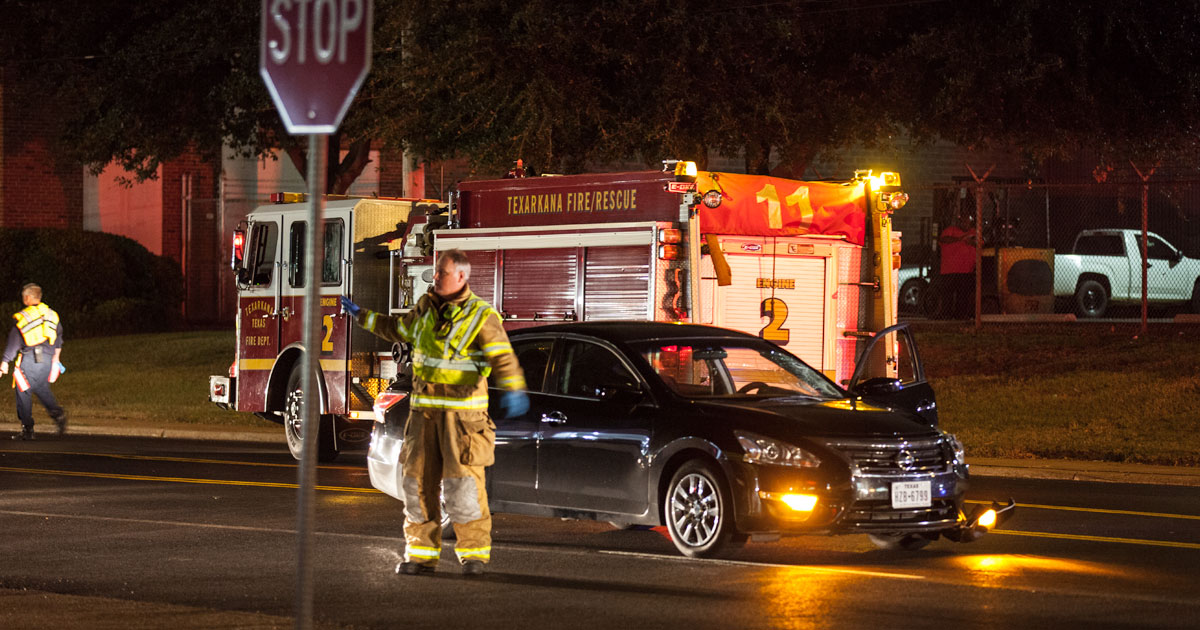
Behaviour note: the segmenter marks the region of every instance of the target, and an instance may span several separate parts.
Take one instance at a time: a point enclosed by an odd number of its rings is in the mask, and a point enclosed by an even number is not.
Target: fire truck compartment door
[[[826,319],[826,266],[829,259],[822,256],[769,256],[754,252],[742,252],[736,247],[726,247],[726,255],[732,272],[732,284],[723,287],[708,283],[702,288],[702,298],[712,299],[712,324],[753,334],[782,346],[819,371],[825,369],[824,335]],[[711,262],[706,260],[705,269],[711,271]],[[705,314],[707,304],[702,304],[702,318]]]

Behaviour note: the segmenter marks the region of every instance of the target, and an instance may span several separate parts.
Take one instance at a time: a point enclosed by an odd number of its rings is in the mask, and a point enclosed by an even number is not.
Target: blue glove
[[[524,415],[529,409],[530,405],[528,395],[523,391],[507,391],[502,396],[499,402],[502,418],[506,419]]]
[[[348,298],[344,296],[340,296],[341,305],[343,310],[348,313],[353,317],[357,317],[361,307],[356,304]]]

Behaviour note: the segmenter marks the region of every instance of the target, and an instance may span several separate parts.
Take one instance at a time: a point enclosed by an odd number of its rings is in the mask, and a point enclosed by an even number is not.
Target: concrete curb
[[[972,476],[1084,481],[1118,483],[1185,486],[1200,487],[1200,468],[1065,460],[1009,460],[981,458],[977,459],[967,458]]]
[[[1200,468],[1065,460],[1032,460],[977,458],[969,458],[968,462],[972,476],[1018,478],[1200,487]],[[69,435],[90,435],[241,442],[286,445],[282,428],[234,428],[224,429],[208,427],[203,429],[77,425],[72,424],[68,430]],[[14,423],[0,423],[0,432],[4,433],[3,439],[19,430],[19,425]],[[53,425],[39,424],[48,439],[53,439]]]
[[[249,430],[242,428],[216,429],[212,428],[198,429],[150,427],[133,427],[82,425],[69,424],[68,435],[87,435],[176,439],[287,444],[282,428],[270,430]],[[38,438],[55,439],[53,423],[36,423],[35,434]],[[20,429],[20,424],[0,424],[0,432],[15,433]]]

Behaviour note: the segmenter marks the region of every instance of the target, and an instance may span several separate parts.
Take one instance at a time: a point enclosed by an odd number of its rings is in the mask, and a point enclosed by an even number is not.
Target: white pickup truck
[[[1071,253],[1054,255],[1054,292],[1056,297],[1072,298],[1075,311],[1082,317],[1101,317],[1111,304],[1138,304],[1142,297],[1141,248],[1141,231],[1128,229],[1083,230],[1077,236]],[[1147,297],[1150,304],[1188,304],[1193,312],[1200,313],[1200,260],[1185,257],[1182,252],[1154,233],[1148,233],[1147,248]]]

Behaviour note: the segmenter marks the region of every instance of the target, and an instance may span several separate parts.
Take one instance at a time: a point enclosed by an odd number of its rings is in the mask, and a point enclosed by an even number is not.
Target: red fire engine
[[[669,162],[663,170],[462,182],[447,204],[428,200],[343,199],[327,202],[324,233],[325,261],[320,287],[322,320],[319,459],[329,460],[343,447],[367,440],[373,398],[396,374],[400,351],[357,328],[339,309],[337,295],[347,295],[365,307],[396,314],[405,312],[431,286],[435,254],[451,248],[465,250],[471,262],[470,288],[499,311],[510,329],[552,322],[632,319],[707,323],[746,331],[777,343],[839,382],[851,378],[860,344],[895,321],[899,246],[889,216],[907,200],[896,174],[859,172],[849,180],[809,182],[727,173],[695,172],[692,162]],[[220,405],[283,423],[293,455],[300,455],[300,347],[304,285],[303,250],[307,204],[298,196],[256,209],[235,236],[234,269],[238,276],[239,304],[237,358],[228,375],[210,378],[210,398]],[[897,344],[876,344],[884,350],[868,361],[876,376],[897,376]]]

